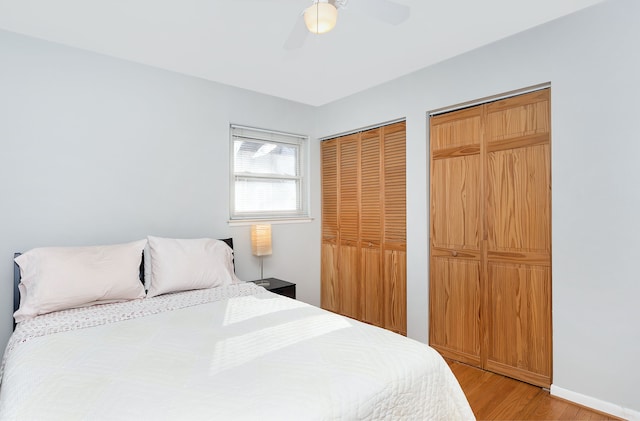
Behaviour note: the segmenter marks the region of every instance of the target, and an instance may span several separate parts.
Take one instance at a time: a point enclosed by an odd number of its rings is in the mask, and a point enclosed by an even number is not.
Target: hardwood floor
[[[615,417],[588,409],[561,399],[550,396],[549,392],[538,387],[496,374],[484,371],[455,361],[446,360],[461,385],[475,415],[478,420],[621,420]]]

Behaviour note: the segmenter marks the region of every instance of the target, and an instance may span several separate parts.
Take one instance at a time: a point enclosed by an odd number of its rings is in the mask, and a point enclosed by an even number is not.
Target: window
[[[253,219],[308,218],[308,179],[306,171],[308,137],[304,136],[246,127],[231,124],[231,166],[232,170],[230,210],[232,220]]]

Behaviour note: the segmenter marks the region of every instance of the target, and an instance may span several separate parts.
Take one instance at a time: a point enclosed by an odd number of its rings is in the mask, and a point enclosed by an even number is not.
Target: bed
[[[229,245],[209,238],[194,246],[193,240],[160,239],[163,247],[149,247],[152,237],[145,243],[137,242],[134,251],[143,246],[145,259],[129,259],[128,278],[134,270],[145,296],[124,300],[108,297],[72,307],[24,318],[25,311],[16,313],[19,321],[4,353],[0,382],[0,419],[31,420],[118,419],[145,420],[177,419],[264,420],[374,420],[471,419],[475,418],[458,383],[444,360],[430,347],[386,330],[355,321],[236,279]],[[51,256],[36,261],[37,272],[29,272],[28,259],[18,256],[21,299],[17,304],[28,310],[29,276],[43,277],[44,268],[51,272]],[[223,271],[210,265],[210,253],[192,257],[204,241],[224,249]],[[187,283],[174,291],[166,292],[168,278],[172,287],[183,269],[190,270]],[[64,270],[77,267],[75,250],[65,250]],[[218,285],[201,288],[192,288],[205,277],[211,282],[212,270],[218,274]],[[172,241],[187,241],[191,248],[165,246]],[[101,276],[98,270],[93,278],[99,285]],[[205,257],[208,268],[199,267]],[[118,262],[108,257],[107,266]],[[85,278],[85,268],[78,273]]]

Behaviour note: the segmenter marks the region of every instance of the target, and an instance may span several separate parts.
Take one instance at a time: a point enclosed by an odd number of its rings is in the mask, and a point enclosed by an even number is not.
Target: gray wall
[[[248,226],[229,227],[229,122],[312,135],[314,109],[307,106],[119,60],[10,33],[0,31],[0,257],[0,344],[4,345],[11,332],[13,252],[41,246],[92,245],[130,241],[153,235],[175,237],[235,237],[237,274],[244,280],[259,279],[259,263],[250,251]],[[312,187],[312,212],[316,218],[315,222],[273,226],[273,255],[265,258],[265,275],[281,277],[297,283],[299,299],[319,305],[319,183],[314,179]],[[311,164],[313,173],[318,173],[317,151],[313,150]]]
[[[640,277],[638,269],[640,258],[640,173],[637,168],[640,149],[638,129],[640,74],[640,3],[635,0],[612,0],[580,12],[320,108],[318,115],[318,138],[402,116],[407,118],[408,328],[409,336],[425,342],[428,336],[428,177],[427,111],[550,81],[552,85],[553,350],[554,386],[636,411],[640,410],[638,357],[640,353]]]

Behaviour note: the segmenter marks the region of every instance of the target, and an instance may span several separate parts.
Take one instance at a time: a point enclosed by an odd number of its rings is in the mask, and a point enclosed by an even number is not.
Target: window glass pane
[[[294,145],[282,144],[255,140],[237,139],[234,142],[234,168],[236,173],[240,173],[270,175],[295,176],[299,176],[298,157],[298,146]]]
[[[276,131],[231,125],[230,129],[232,177],[230,179],[230,191],[231,195],[230,212],[231,219],[293,218],[308,217],[309,201],[308,190],[307,157],[308,137]]]
[[[236,195],[236,200],[235,207],[237,213],[247,213],[285,211],[296,212],[299,206],[298,199],[298,180],[271,180],[238,178],[235,183]]]

